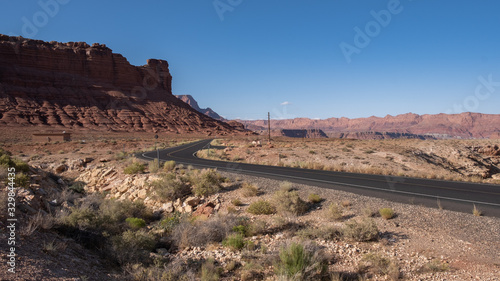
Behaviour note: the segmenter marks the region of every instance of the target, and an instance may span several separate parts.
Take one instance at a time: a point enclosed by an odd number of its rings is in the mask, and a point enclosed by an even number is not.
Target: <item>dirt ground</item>
[[[264,220],[268,225],[283,224],[300,225],[305,228],[343,227],[350,222],[363,219],[367,210],[377,211],[381,208],[392,208],[397,215],[388,221],[378,216],[373,218],[379,229],[381,239],[377,242],[357,242],[317,238],[313,240],[336,259],[329,267],[332,272],[345,273],[344,278],[332,276],[332,280],[363,280],[357,277],[347,278],[358,271],[360,262],[367,254],[374,253],[385,257],[398,266],[402,280],[500,280],[500,219],[483,217],[408,204],[401,204],[339,191],[303,185],[292,185],[305,202],[311,193],[319,194],[323,201],[314,204],[304,215],[252,215],[247,212],[249,205],[258,200],[271,200],[282,183],[278,181],[231,173],[221,173],[230,180],[218,196],[221,202],[219,214],[234,214],[248,217],[251,221]],[[233,138],[214,141],[210,158],[266,164],[377,173],[389,172],[399,175],[417,176],[497,183],[498,156],[492,155],[500,141],[478,140],[420,141],[416,140],[392,140],[376,141],[275,139],[271,145],[254,138]],[[57,174],[63,179],[73,179],[85,172],[91,173],[96,169],[114,169],[120,172],[127,161],[118,160],[117,155],[155,149],[154,145],[164,148],[199,139],[203,136],[162,135],[156,140],[153,134],[74,134],[71,142],[32,144],[28,133],[15,135],[3,135],[0,146],[36,168],[53,173],[61,163],[69,166],[76,159],[92,159],[91,165],[67,170]],[[83,248],[74,241],[51,232],[36,231],[32,234],[21,238],[20,280],[118,280],[123,277],[120,271],[104,263],[95,253]],[[284,228],[273,233],[247,238],[257,245],[265,245],[268,250],[266,255],[259,253],[260,249],[235,253],[227,251],[221,245],[182,249],[170,255],[172,259],[188,260],[214,256],[221,265],[230,258],[244,265],[250,256],[264,259],[275,254],[286,241],[301,239],[295,230]],[[342,219],[334,222],[325,215],[330,204],[339,204],[342,208]],[[224,271],[221,280],[243,280],[244,266],[234,272]],[[262,190],[258,196],[245,196],[241,187],[246,181]],[[391,280],[388,274],[375,274],[370,280]],[[110,181],[125,181],[126,177],[141,178],[120,173]],[[11,280],[4,272],[2,264],[1,280]],[[264,269],[261,277],[273,274],[272,270]],[[5,258],[5,245],[1,245],[2,258]],[[242,202],[236,206],[233,202],[237,199]],[[2,232],[2,242],[6,234]]]

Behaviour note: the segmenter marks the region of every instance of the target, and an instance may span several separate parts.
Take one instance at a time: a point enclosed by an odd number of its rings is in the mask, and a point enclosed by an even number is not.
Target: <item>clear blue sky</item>
[[[468,111],[487,113],[500,113],[500,2],[495,0],[468,1],[458,0],[433,1],[429,0],[319,0],[315,1],[295,0],[234,0],[182,1],[176,0],[146,1],[105,1],[57,0],[23,1],[2,1],[0,13],[0,33],[50,41],[79,41],[104,43],[116,52],[124,55],[133,65],[144,65],[148,58],[166,59],[170,64],[174,94],[192,94],[202,107],[210,107],[226,118],[263,119],[269,110],[273,118],[308,117],[312,118],[385,116],[411,112],[420,114],[457,113]],[[49,3],[45,10],[39,3]]]

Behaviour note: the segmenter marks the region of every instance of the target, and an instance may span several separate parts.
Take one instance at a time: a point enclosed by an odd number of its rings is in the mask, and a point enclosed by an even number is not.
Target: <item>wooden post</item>
[[[271,138],[270,125],[270,112],[268,112],[268,140],[269,144],[271,142]]]

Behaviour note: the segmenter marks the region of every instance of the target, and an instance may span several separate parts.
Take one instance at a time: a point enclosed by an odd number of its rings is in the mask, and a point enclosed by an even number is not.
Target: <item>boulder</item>
[[[60,174],[61,173],[65,172],[67,170],[67,166],[63,164],[59,165],[54,169],[56,173]]]
[[[189,205],[189,206],[193,207],[199,204],[200,202],[200,198],[192,196],[190,197],[188,197],[184,202],[185,205]]]
[[[215,205],[211,202],[209,202],[199,206],[195,212],[194,211],[193,215],[198,216],[206,216],[208,217],[213,214],[215,209]]]

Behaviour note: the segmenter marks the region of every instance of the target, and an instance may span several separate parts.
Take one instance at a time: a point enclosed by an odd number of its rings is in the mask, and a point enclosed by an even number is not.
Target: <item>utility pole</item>
[[[270,112],[268,112],[268,140],[269,144],[271,142],[271,138],[270,125]]]

